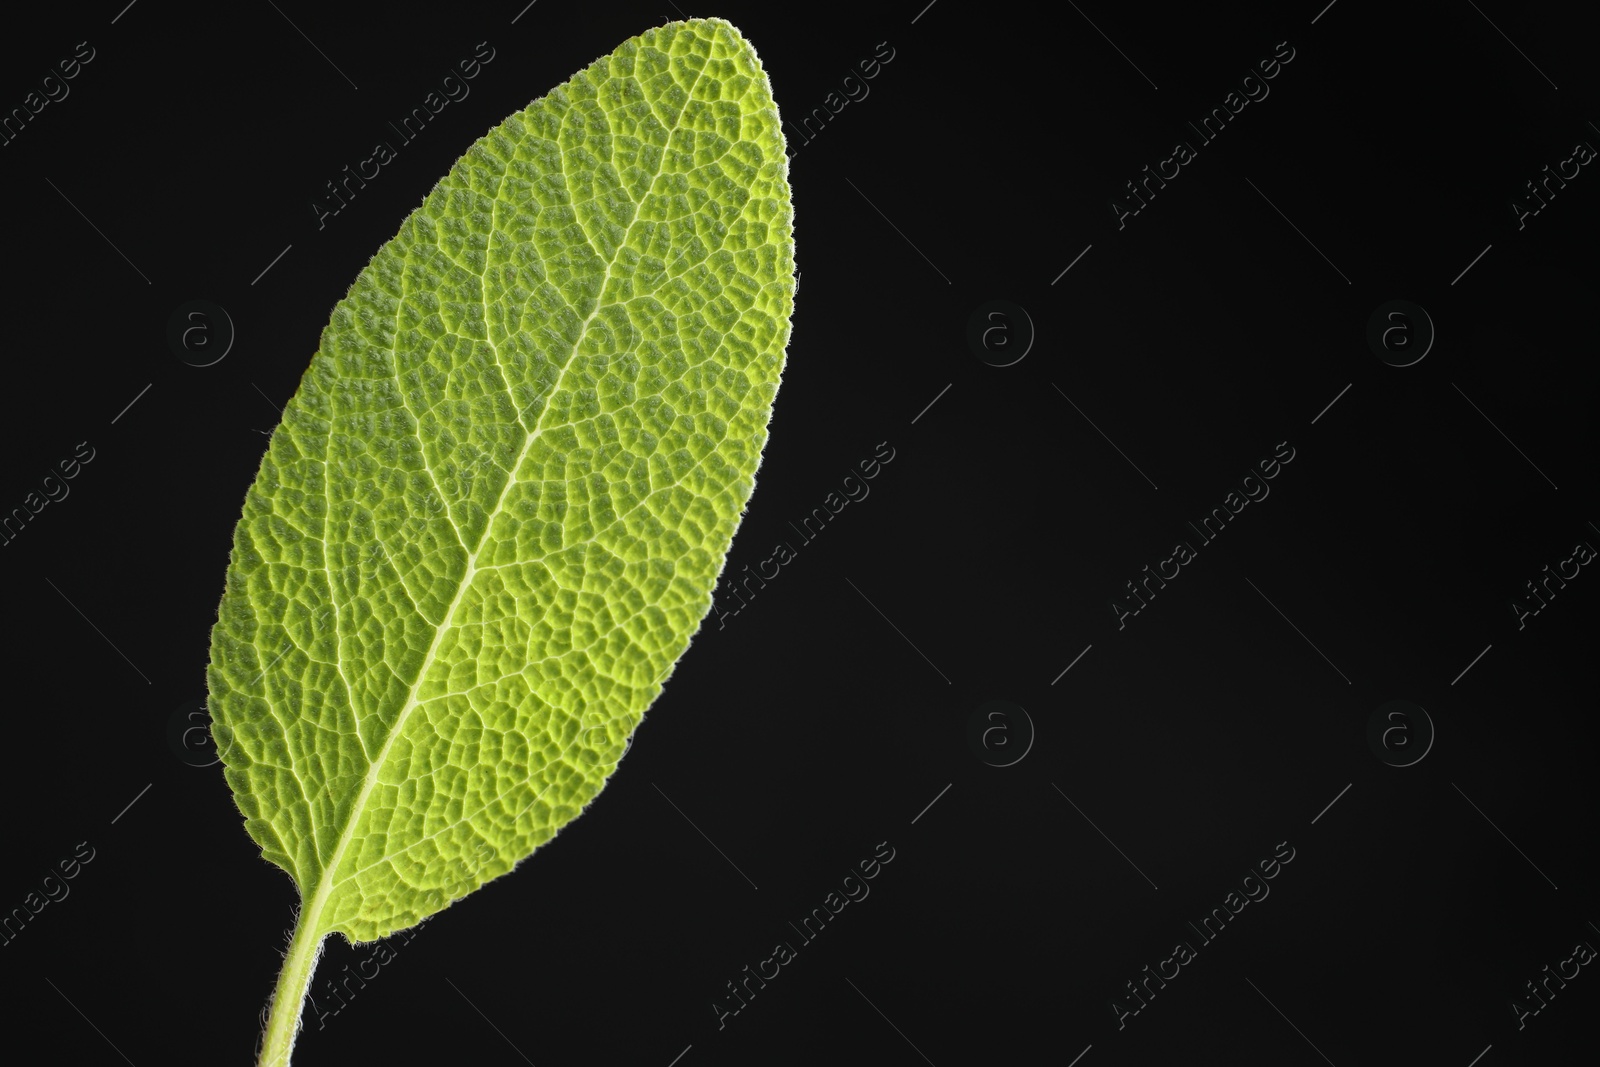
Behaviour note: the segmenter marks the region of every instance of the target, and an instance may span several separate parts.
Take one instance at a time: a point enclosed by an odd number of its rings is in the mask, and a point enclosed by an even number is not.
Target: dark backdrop
[[[879,1063],[1540,1063],[1592,1045],[1600,985],[1578,944],[1597,945],[1594,637],[1595,439],[1594,246],[1600,179],[1583,161],[1600,141],[1590,40],[1573,9],[1500,3],[1217,5],[848,4],[458,3],[433,8],[278,1],[218,7],[117,1],[49,6],[0,38],[0,105],[11,109],[86,41],[74,79],[0,148],[8,284],[1,508],[21,507],[62,460],[93,456],[0,550],[8,661],[1,909],[20,908],[77,849],[76,878],[0,946],[10,1045],[44,1041],[64,1063],[247,1063],[291,923],[294,888],[251,844],[201,731],[209,634],[243,494],[337,298],[474,138],[634,34],[684,13],[729,18],[760,51],[790,136],[800,283],[788,364],[755,494],[727,566],[736,575],[788,540],[796,557],[743,605],[728,587],[594,807],[516,871],[377,951],[332,943],[316,980],[373,976],[300,1037],[295,1063]],[[495,53],[471,87],[321,227],[312,201],[480,41]],[[812,942],[792,928],[875,851],[894,857]],[[794,529],[879,449],[894,456],[812,542]],[[1273,74],[1209,144],[1191,128],[1264,60]],[[797,954],[741,1011],[727,990],[782,940]],[[188,348],[168,342],[168,321],[192,300],[212,305]],[[1191,526],[1231,499],[1239,512],[1209,544]],[[1240,911],[1210,943],[1189,926],[1231,902]],[[1144,967],[1176,977],[1133,998]],[[1131,199],[1146,167],[1175,177]]]

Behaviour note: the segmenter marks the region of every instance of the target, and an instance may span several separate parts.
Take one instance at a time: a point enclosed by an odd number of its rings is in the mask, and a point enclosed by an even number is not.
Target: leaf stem
[[[258,1067],[288,1067],[293,1044],[299,1030],[303,1006],[326,932],[319,929],[322,899],[320,893],[301,908],[288,952],[274,992]]]

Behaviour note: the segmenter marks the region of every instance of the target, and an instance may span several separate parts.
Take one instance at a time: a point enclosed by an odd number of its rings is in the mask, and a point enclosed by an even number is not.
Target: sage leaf
[[[211,644],[208,703],[227,782],[261,853],[295,880],[302,903],[261,1052],[262,1063],[287,1063],[317,952],[328,933],[366,942],[412,926],[514,868],[592,802],[702,620],[751,495],[784,362],[796,282],[787,158],[768,79],[751,45],[725,20],[669,22],[626,42],[476,141],[362,271],[337,306],[243,502]]]

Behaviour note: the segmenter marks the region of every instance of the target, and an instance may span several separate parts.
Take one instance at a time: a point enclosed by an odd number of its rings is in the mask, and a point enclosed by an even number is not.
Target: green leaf
[[[779,118],[758,56],[732,25],[717,19],[669,23],[626,42],[477,141],[373,258],[338,305],[244,501],[210,649],[209,702],[227,779],[253,839],[298,885],[303,904],[262,1057],[285,1063],[317,946],[330,931],[365,942],[411,926],[513,868],[591,803],[702,620],[753,487],[784,360],[795,288],[790,187]]]

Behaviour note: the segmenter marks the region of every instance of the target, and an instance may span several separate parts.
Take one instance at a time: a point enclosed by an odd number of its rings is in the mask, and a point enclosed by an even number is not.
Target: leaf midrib
[[[652,176],[650,185],[635,206],[635,213],[606,264],[595,298],[595,307],[584,321],[533,430],[526,434],[523,446],[511,467],[494,507],[488,514],[478,543],[468,556],[464,574],[451,603],[442,616],[422,665],[408,692],[407,699],[386,737],[382,748],[374,759],[352,806],[345,826],[330,858],[319,874],[316,887],[307,905],[308,917],[321,933],[321,913],[333,891],[342,882],[334,882],[334,878],[348,848],[394,742],[400,735],[410,715],[420,704],[416,696],[435,659],[444,634],[451,629],[451,621],[476,573],[476,560],[487,542],[495,520],[499,514],[529,451],[542,432],[545,420],[585,337],[590,324],[602,309],[611,270],[626,247],[629,238],[670,157],[671,141],[694,100],[693,94],[705,70],[713,60],[717,42],[714,34],[705,59],[686,93],[684,102],[668,131],[658,169]],[[480,276],[480,299],[485,315],[485,334],[499,364],[498,352],[492,342],[486,283],[490,262],[486,253],[484,274]],[[571,200],[565,156],[557,142],[563,180]],[[399,376],[398,349],[395,354],[396,381],[403,393],[404,385]],[[579,227],[593,250],[594,240],[580,223]],[[364,869],[370,869],[393,858],[397,852]],[[509,395],[512,384],[502,370]],[[421,453],[421,463],[427,468],[426,453]],[[668,51],[668,70],[673,58]],[[494,226],[491,220],[490,235],[492,241]],[[575,216],[577,202],[572,201]]]

